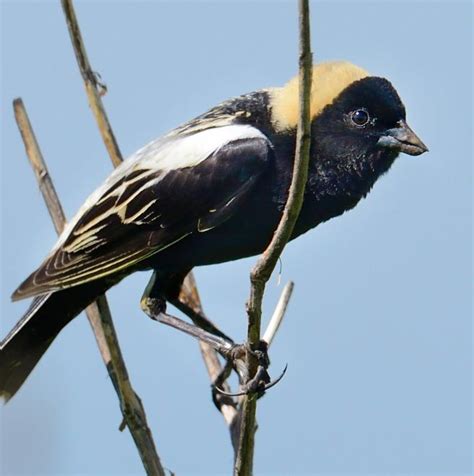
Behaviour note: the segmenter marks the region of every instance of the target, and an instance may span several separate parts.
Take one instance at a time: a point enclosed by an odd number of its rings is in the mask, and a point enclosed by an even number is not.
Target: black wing
[[[249,126],[228,126],[234,129],[229,133],[221,128],[216,128],[214,135],[206,130],[206,137],[196,139],[197,134],[150,147],[138,152],[134,160],[123,166],[125,171],[118,169],[105,186],[93,195],[73,221],[53,251],[38,269],[13,294],[14,300],[85,283],[124,270],[183,239],[191,233],[204,232],[218,226],[229,218],[248,195],[268,166],[272,156],[271,146],[267,138],[256,129]],[[175,161],[169,158],[176,153]],[[221,134],[213,144],[216,134]],[[204,153],[206,157],[198,156]]]

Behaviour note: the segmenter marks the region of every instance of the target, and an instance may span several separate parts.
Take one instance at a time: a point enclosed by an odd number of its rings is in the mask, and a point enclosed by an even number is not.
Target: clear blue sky
[[[404,100],[410,124],[431,149],[421,157],[402,156],[358,208],[309,233],[287,247],[283,257],[282,281],[297,281],[288,315],[271,351],[274,375],[288,362],[287,377],[259,403],[255,474],[322,474],[471,473],[472,412],[471,252],[472,122],[472,4],[468,2],[353,2],[312,3],[313,48],[316,60],[347,59],[391,80]],[[295,2],[82,2],[77,2],[77,11],[93,67],[99,71],[109,88],[105,104],[123,152],[128,155],[152,139],[228,97],[266,86],[281,85],[297,71],[297,27]],[[1,140],[1,334],[5,334],[21,315],[28,303],[9,303],[10,292],[41,262],[56,238],[25,155],[10,107],[13,97],[23,97],[68,216],[72,215],[89,194],[112,169],[87,105],[59,2],[1,1],[2,74]],[[61,334],[17,397],[2,409],[1,474],[141,474],[142,468],[129,434],[117,432],[122,416],[85,316],[79,317]],[[209,384],[195,341],[151,321],[140,312],[138,301],[149,276],[139,273],[109,293],[116,326],[134,386],[142,397],[163,463],[179,475],[231,474],[232,454],[224,422],[211,403]],[[248,272],[254,260],[197,269],[196,274],[206,311],[223,329],[239,341],[246,331],[244,303],[248,294]],[[275,277],[270,284],[265,307],[268,317],[280,291]]]

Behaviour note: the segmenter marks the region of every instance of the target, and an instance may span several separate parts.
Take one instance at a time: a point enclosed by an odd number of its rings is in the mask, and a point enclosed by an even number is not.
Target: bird
[[[266,249],[280,220],[288,195],[294,163],[299,104],[299,82],[296,76],[283,86],[262,89],[227,100],[143,147],[118,166],[98,189],[93,192],[66,227],[45,260],[13,293],[12,300],[34,298],[29,309],[0,344],[0,395],[6,402],[16,393],[61,330],[89,304],[134,271],[154,270],[153,292],[165,302],[176,296],[187,273],[195,267],[225,262],[260,254]],[[330,61],[313,65],[310,106],[311,128],[310,161],[303,205],[292,235],[292,239],[353,208],[368,194],[377,180],[389,170],[400,153],[416,156],[429,150],[407,124],[405,106],[391,82],[347,61]]]

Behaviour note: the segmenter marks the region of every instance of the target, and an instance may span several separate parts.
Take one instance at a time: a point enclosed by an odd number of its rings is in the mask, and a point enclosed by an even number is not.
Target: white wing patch
[[[76,252],[82,249],[99,245],[96,234],[104,226],[99,224],[112,214],[117,214],[123,223],[128,224],[134,222],[139,224],[139,219],[145,220],[147,212],[155,202],[150,202],[131,217],[126,218],[126,208],[128,203],[139,194],[148,188],[155,185],[169,172],[177,169],[195,166],[202,162],[228,143],[239,139],[260,138],[267,138],[262,132],[250,125],[228,125],[221,127],[216,127],[189,134],[174,134],[173,131],[165,137],[153,141],[125,160],[96,191],[92,193],[77,213],[64,229],[50,255],[62,246],[73,232],[78,237],[64,249],[68,252]],[[112,197],[117,197],[116,203],[131,184],[139,180],[143,180],[149,174],[150,179],[119,205],[108,209],[103,213],[75,230],[76,225],[85,214],[96,205],[100,204]],[[130,181],[126,178],[133,173]],[[122,180],[122,184],[116,185]]]
[[[230,125],[223,127],[219,127],[205,130],[194,134],[175,137],[168,140],[165,138],[163,141],[153,142],[136,152],[137,159],[142,167],[165,172],[176,169],[194,166],[199,164],[226,144],[235,140],[260,137],[265,137],[259,130],[251,126],[245,125]]]

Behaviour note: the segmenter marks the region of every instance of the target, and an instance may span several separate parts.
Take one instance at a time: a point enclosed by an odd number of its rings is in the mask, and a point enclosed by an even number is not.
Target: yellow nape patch
[[[368,76],[367,72],[361,68],[348,62],[342,61],[329,62],[321,63],[313,67],[311,95],[311,118],[316,117],[325,107],[333,102],[338,95],[352,83]],[[297,75],[283,87],[270,90],[271,97],[272,117],[272,121],[276,129],[280,131],[295,128],[298,122],[299,100],[299,78]]]

